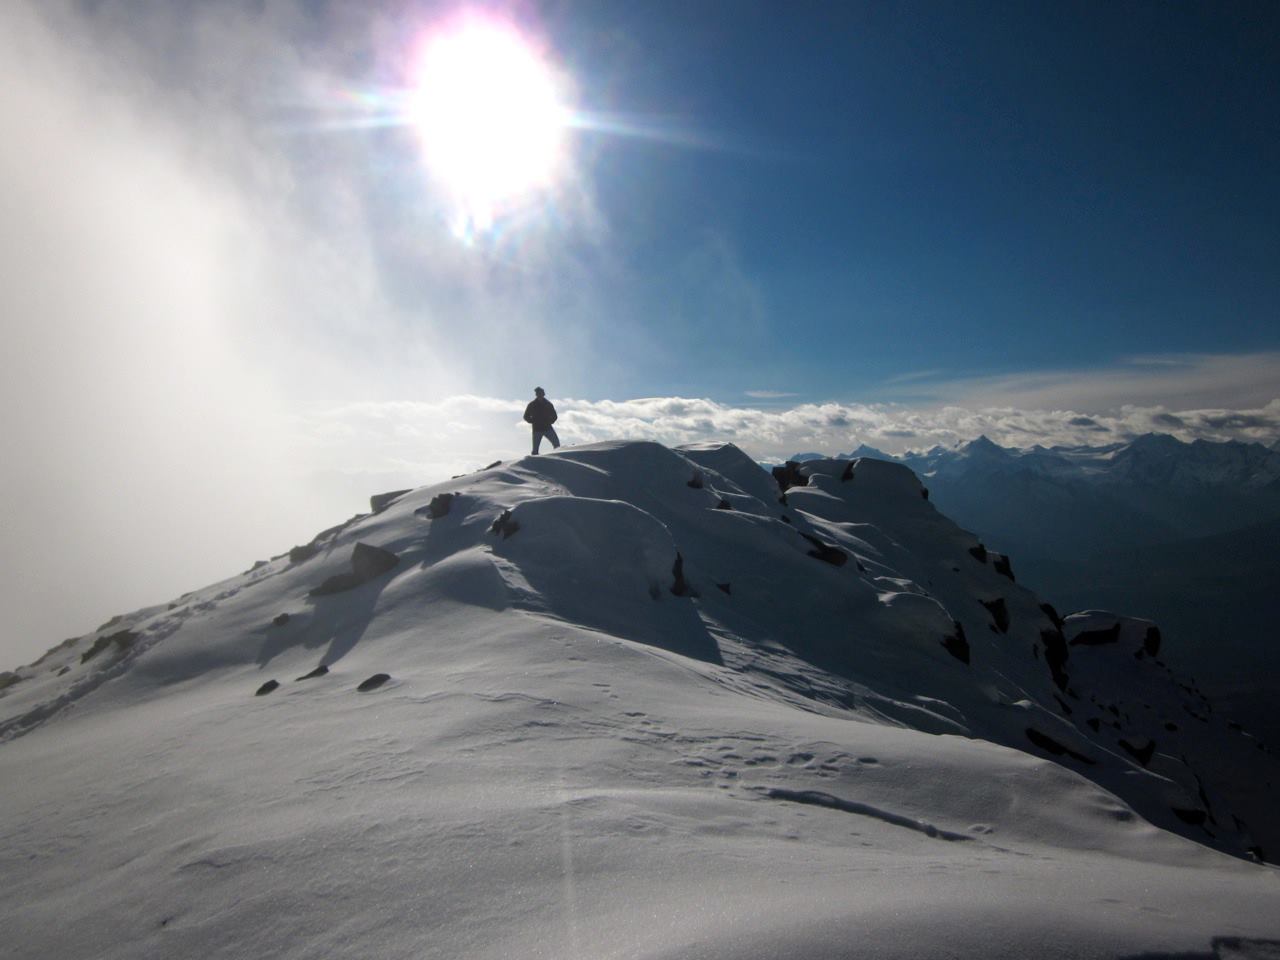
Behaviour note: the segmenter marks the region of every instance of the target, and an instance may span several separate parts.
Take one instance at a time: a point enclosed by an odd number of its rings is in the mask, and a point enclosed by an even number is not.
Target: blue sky
[[[588,107],[667,118],[711,144],[704,150],[630,139],[595,144],[594,183],[604,215],[617,231],[629,270],[612,323],[658,335],[674,347],[627,378],[631,391],[731,396],[752,387],[873,401],[892,378],[922,370],[948,377],[1111,363],[1142,353],[1252,352],[1277,346],[1280,287],[1280,107],[1273,92],[1280,87],[1280,10],[1270,4],[812,5],[596,4],[589,15],[574,6],[544,22],[581,82]],[[685,287],[684,267],[709,244],[731,259],[756,314],[739,330],[732,309],[720,313]],[[610,385],[565,373],[573,391],[608,395]]]
[[[296,124],[276,146],[317,195],[304,194],[308,216],[323,216],[335,183],[361,203],[366,250],[382,294],[416,334],[440,342],[437,326],[449,327],[467,391],[497,396],[526,393],[525,379],[545,381],[555,395],[595,399],[677,395],[740,402],[761,391],[793,393],[810,400],[930,402],[943,397],[933,384],[1046,370],[1099,370],[1149,355],[1250,354],[1277,349],[1280,294],[1280,135],[1279,9],[1272,4],[796,4],[734,3],[489,4],[481,7],[522,25],[577,88],[572,103],[588,120],[574,137],[573,195],[538,199],[467,249],[440,253],[441,214],[413,132],[402,127],[328,130],[338,104],[303,96],[301,78],[320,69],[345,89],[371,91],[408,82],[415,40],[458,5],[309,3],[304,17],[272,24],[298,61],[236,104],[265,130]],[[311,227],[332,233],[342,225],[316,220]]]
[[[558,403],[566,443],[640,437],[668,443],[729,440],[763,461],[802,451],[848,452],[864,442],[891,452],[988,436],[1010,445],[1119,441],[1176,423],[1182,439],[1280,439],[1280,51],[1280,6],[1270,3],[577,3],[518,0],[486,6],[489,17],[517,22],[555,71],[577,113],[563,175],[465,243],[417,130],[397,122],[423,43],[458,7],[401,0],[191,0],[11,0],[0,5],[0,388],[0,445],[0,563],[19,574],[0,584],[0,650],[38,652],[123,610],[169,599],[285,549],[364,507],[368,494],[442,479],[527,450],[519,414],[537,383]]]

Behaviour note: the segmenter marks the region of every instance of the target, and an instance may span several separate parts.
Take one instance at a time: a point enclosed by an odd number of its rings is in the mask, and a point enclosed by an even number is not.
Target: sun
[[[462,230],[488,229],[500,215],[554,185],[566,166],[569,111],[562,102],[555,72],[537,49],[512,23],[479,14],[467,14],[431,33],[423,46],[414,83],[411,113],[429,170],[455,203]]]

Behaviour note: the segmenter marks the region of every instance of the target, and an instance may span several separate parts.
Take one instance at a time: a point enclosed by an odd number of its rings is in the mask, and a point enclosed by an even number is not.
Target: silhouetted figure
[[[555,449],[561,445],[552,426],[557,419],[557,413],[552,403],[546,399],[544,390],[540,386],[535,388],[535,398],[527,405],[524,415],[524,420],[532,425],[532,453],[537,456],[543,437],[549,439]]]

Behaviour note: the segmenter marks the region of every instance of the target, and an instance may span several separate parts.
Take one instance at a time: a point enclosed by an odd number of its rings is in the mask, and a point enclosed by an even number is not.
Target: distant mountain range
[[[897,461],[919,474],[940,510],[1011,558],[1017,578],[1064,609],[1103,605],[1153,618],[1165,632],[1169,662],[1194,675],[1225,709],[1273,743],[1280,742],[1280,724],[1273,706],[1280,691],[1280,589],[1280,444],[1183,442],[1169,435],[1147,434],[1131,441],[1103,446],[1006,448],[983,436],[961,446],[895,456],[865,445],[845,455]]]

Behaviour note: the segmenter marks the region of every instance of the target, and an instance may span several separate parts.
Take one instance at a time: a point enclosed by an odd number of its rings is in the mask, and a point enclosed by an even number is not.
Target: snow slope
[[[0,695],[1,955],[20,957],[974,957],[1271,956],[1280,946],[1277,871],[1255,861],[1278,848],[1274,758],[1159,663],[1158,635],[1148,623],[1097,612],[1062,619],[1014,581],[1009,564],[935,511],[909,469],[875,460],[811,461],[784,477],[786,492],[735,447],[609,443],[523,459],[400,496],[236,578],[105,625],[14,674]]]
[[[953,449],[940,448],[896,458],[862,447],[855,454],[906,463],[923,479],[942,512],[1016,558],[1020,577],[1037,592],[1067,606],[1103,604],[1156,620],[1165,630],[1165,659],[1176,669],[1193,675],[1216,702],[1270,746],[1280,745],[1280,721],[1273,707],[1280,692],[1280,662],[1272,638],[1280,618],[1280,595],[1275,591],[1274,549],[1252,547],[1280,517],[1280,455],[1258,443],[1182,442],[1172,436],[1151,434],[1130,441],[1093,447],[1005,448],[983,437]]]

